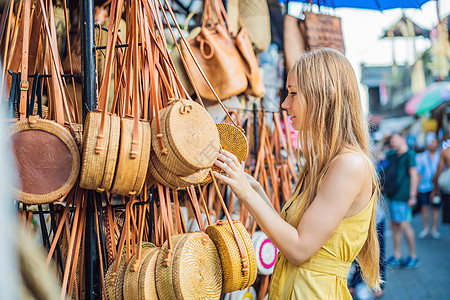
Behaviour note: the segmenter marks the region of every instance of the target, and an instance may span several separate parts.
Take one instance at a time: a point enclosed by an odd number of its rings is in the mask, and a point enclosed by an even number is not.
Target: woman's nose
[[[283,102],[282,101],[281,107],[284,109],[289,109],[290,107],[289,102],[287,98],[287,96]]]

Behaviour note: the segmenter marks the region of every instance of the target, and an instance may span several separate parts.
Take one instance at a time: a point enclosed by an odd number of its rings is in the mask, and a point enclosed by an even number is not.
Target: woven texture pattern
[[[266,1],[256,0],[239,0],[239,8],[240,20],[242,24],[246,29],[253,44],[255,49],[260,52],[265,51],[268,47],[271,41],[271,36],[270,19],[268,6]]]
[[[245,161],[247,157],[249,148],[248,145],[248,141],[246,136],[240,129],[233,125],[225,123],[215,124],[218,130],[221,146],[225,150],[233,154],[237,157],[238,161]],[[223,172],[223,170],[215,165],[213,165],[211,170],[218,172]],[[203,184],[212,180],[209,174],[204,180]]]
[[[164,144],[167,150],[167,154],[163,154],[159,145],[157,134],[156,121],[152,122],[153,149],[163,165],[174,174],[186,176],[191,174],[201,169],[205,169],[211,167],[216,159],[220,148],[220,143],[219,136],[212,118],[204,108],[195,102],[186,100],[179,100],[160,111],[161,131]]]
[[[103,148],[101,152],[97,154],[95,149],[97,144],[101,120],[101,112],[92,111],[87,115],[85,123],[85,128],[83,136],[83,146],[82,161],[80,181],[80,187],[87,189],[91,189],[101,191],[107,190],[110,188],[116,165],[119,142],[120,126],[118,129],[119,118],[106,113],[105,120],[105,124],[103,144]]]
[[[19,146],[20,149],[15,149],[16,156],[18,152],[26,153],[24,147],[30,146],[32,148],[27,150],[31,153],[38,151],[43,151],[42,148],[37,148],[29,143],[24,145],[16,145],[15,141],[22,132],[39,131],[47,133],[51,136],[54,136],[61,141],[67,156],[71,158],[71,166],[66,165],[67,161],[60,161],[63,165],[54,166],[53,164],[60,160],[53,159],[53,154],[49,151],[39,159],[49,159],[47,163],[52,165],[52,169],[59,173],[59,170],[67,170],[68,176],[62,180],[62,185],[49,192],[41,193],[29,193],[19,189],[15,189],[17,199],[26,204],[41,204],[50,203],[60,198],[69,192],[74,185],[78,177],[80,169],[80,157],[78,147],[72,135],[62,126],[53,121],[38,119],[33,120],[29,119],[27,120],[19,121],[12,124],[9,129],[9,136],[14,147]],[[16,159],[19,171],[21,171],[20,176],[22,180],[33,178],[32,174],[41,174],[37,176],[56,176],[56,174],[48,174],[49,170],[48,166],[40,160],[40,165],[47,167],[38,171],[36,166],[30,166],[23,168],[20,160]],[[22,186],[26,185],[22,181]],[[46,145],[38,145],[41,147]],[[31,174],[27,173],[34,172]]]
[[[139,273],[138,296],[138,300],[147,300],[158,299],[156,288],[156,263],[158,255],[160,248],[152,248],[145,258],[142,263],[141,269]]]
[[[136,157],[132,159],[131,155],[133,135],[133,124],[134,120],[130,118],[121,118],[121,132],[119,156],[114,181],[111,190],[112,193],[122,195],[134,195],[140,191],[145,180],[148,166],[149,157],[140,158],[144,155],[149,156],[150,144],[150,129],[147,122],[139,122],[138,127],[138,141]],[[135,190],[137,181],[139,185],[139,190]],[[141,165],[141,160],[148,163]],[[143,144],[144,136],[147,138]]]
[[[133,256],[128,264],[127,269],[126,267],[123,289],[123,293],[124,299],[133,300],[139,300],[139,276],[145,259],[153,250],[154,246],[151,248],[145,248],[141,250],[141,259],[138,261],[136,261],[136,255]]]
[[[173,236],[173,254],[167,267],[163,266],[163,261],[167,252],[167,241],[163,246],[164,251],[159,254],[156,270],[157,270],[157,288],[159,299],[220,299],[222,284],[222,274],[219,256],[214,244],[206,234],[198,232],[196,233],[183,234]]]
[[[215,224],[207,227],[206,231],[217,247],[221,262],[223,275],[223,283],[222,292],[227,293],[240,290],[253,284],[256,279],[257,271],[257,264],[254,249],[249,235],[244,226],[238,220],[233,220],[233,223],[240,237],[246,252],[249,266],[249,272],[245,276],[242,270],[241,255],[235,239],[228,223],[223,223],[223,225]]]

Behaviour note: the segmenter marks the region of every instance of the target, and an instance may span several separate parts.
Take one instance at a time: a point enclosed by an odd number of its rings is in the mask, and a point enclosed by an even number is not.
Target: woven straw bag
[[[184,176],[189,175],[199,170],[211,167],[217,158],[219,152],[220,146],[219,136],[213,120],[206,110],[200,105],[193,101],[185,100],[172,100],[168,107],[161,110],[160,114],[161,132],[165,151],[157,146],[157,138],[159,137],[155,120],[152,122],[153,148],[160,162],[170,171],[175,174]]]
[[[277,247],[273,244],[264,232],[259,231],[252,234],[252,239],[256,254],[257,260],[257,264],[258,274],[265,275],[272,275],[277,256],[278,251]]]
[[[121,123],[118,116],[107,113],[107,105],[109,94],[109,87],[112,71],[114,52],[114,45],[116,44],[119,22],[114,22],[119,19],[120,9],[111,12],[110,21],[115,26],[111,26],[114,30],[108,32],[108,40],[103,79],[100,89],[99,98],[99,103],[100,111],[93,111],[88,114],[86,118],[85,129],[83,139],[83,146],[82,163],[80,181],[80,187],[87,189],[93,189],[100,192],[110,189],[114,178],[119,147]],[[117,7],[122,7],[123,0],[118,0]]]
[[[19,121],[12,124],[9,130],[9,138],[12,144],[19,173],[20,187],[15,190],[17,199],[28,204],[39,204],[50,203],[66,195],[74,185],[78,176],[80,164],[80,160],[78,147],[72,135],[64,127],[64,103],[67,103],[64,92],[62,88],[63,84],[59,71],[61,64],[56,44],[50,31],[46,11],[42,10],[44,16],[46,37],[50,45],[51,54],[44,63],[51,69],[52,76],[49,82],[49,94],[55,111],[54,115],[56,122],[40,119],[35,116],[31,116],[27,119],[26,113],[28,84],[28,72],[29,26],[24,26],[22,42],[22,64],[20,88],[19,113]],[[30,18],[30,2],[24,2],[24,19]]]
[[[163,222],[168,238],[164,243],[158,255],[156,265],[156,286],[159,299],[220,299],[222,283],[222,274],[219,256],[213,242],[204,232],[200,232],[184,234],[180,234],[170,237],[169,218],[167,210],[167,205],[171,202],[168,198],[163,196],[161,185],[158,185],[161,208],[161,214]]]
[[[231,219],[230,215],[221,195],[216,180],[212,177],[214,186],[226,216],[226,220],[220,220],[214,224],[207,227],[206,231],[218,249],[222,266],[223,278],[223,283],[222,292],[226,293],[241,290],[252,285],[256,279],[257,273],[257,265],[255,251],[250,237],[245,227],[240,221]]]
[[[185,176],[178,176],[171,172],[161,163],[156,155],[151,155],[149,165],[149,172],[154,179],[161,184],[170,188],[175,189],[183,188],[199,183],[203,182],[208,175],[208,169],[202,169],[192,174]]]
[[[140,192],[144,184],[147,173],[150,155],[150,145],[151,141],[150,136],[150,126],[148,122],[138,121],[138,129],[137,131],[133,128],[135,120],[130,118],[122,118],[121,122],[119,155],[118,158],[114,181],[110,191],[115,194],[126,195],[134,195]],[[137,132],[137,142],[133,141],[133,138]],[[136,150],[133,149],[133,145],[136,145]]]
[[[218,131],[220,140],[221,148],[233,154],[237,157],[238,161],[245,161],[247,157],[249,148],[247,138],[242,129],[231,124],[225,123],[216,124]],[[224,172],[220,168],[214,165],[212,168],[213,171],[220,172]],[[204,180],[203,183],[210,182],[212,177],[208,175]]]
[[[256,51],[261,52],[265,51],[271,43],[271,33],[269,9],[267,1],[261,0],[228,0],[227,10],[229,23],[229,31],[233,34],[237,34],[240,25],[246,28],[253,46]]]

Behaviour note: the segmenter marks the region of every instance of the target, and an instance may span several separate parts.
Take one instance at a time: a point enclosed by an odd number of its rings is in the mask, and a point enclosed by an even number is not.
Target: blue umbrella
[[[313,4],[319,4],[323,6],[335,8],[339,8],[343,7],[348,8],[357,8],[375,10],[385,10],[397,8],[420,8],[422,5],[431,0],[312,0]],[[291,0],[288,2],[297,2],[310,3],[311,1],[307,0]]]

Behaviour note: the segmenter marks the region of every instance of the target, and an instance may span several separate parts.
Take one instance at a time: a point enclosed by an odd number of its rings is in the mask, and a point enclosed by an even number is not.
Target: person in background
[[[441,205],[441,201],[433,201],[433,197],[431,197],[433,186],[432,179],[437,169],[440,153],[438,149],[438,142],[435,133],[428,133],[426,138],[427,144],[427,148],[424,152],[417,155],[416,158],[417,170],[420,180],[418,188],[418,199],[420,206],[423,222],[423,230],[419,233],[418,238],[423,240],[430,233],[429,226],[429,207],[432,206],[432,223],[431,236],[435,239],[440,239],[440,234],[437,230],[437,225],[438,223]]]
[[[400,266],[406,268],[413,268],[418,266],[419,261],[417,257],[415,241],[415,233],[410,223],[412,216],[412,207],[416,204],[417,198],[417,190],[419,178],[416,168],[415,151],[409,148],[406,142],[404,133],[397,132],[392,135],[390,139],[390,143],[393,150],[385,155],[390,162],[397,160],[396,176],[395,180],[396,188],[394,193],[388,197],[394,246],[394,255],[389,257],[386,262],[388,266]],[[402,232],[404,233],[409,249],[409,255],[404,259],[402,259]]]

